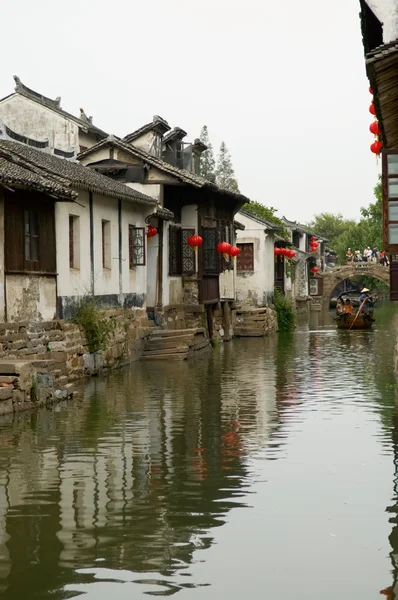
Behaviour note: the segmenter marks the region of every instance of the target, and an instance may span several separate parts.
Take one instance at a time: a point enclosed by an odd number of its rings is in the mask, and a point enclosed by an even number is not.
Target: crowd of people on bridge
[[[373,263],[380,264],[386,267],[389,265],[388,255],[384,251],[380,252],[375,246],[372,250],[369,246],[361,253],[359,250],[352,252],[351,248],[348,248],[346,255],[346,260],[347,264],[353,263],[365,262],[369,262]]]

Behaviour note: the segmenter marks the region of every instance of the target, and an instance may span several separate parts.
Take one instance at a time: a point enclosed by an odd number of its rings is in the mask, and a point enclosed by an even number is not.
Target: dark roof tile
[[[31,173],[32,181],[35,174],[44,176],[49,180],[63,188],[72,188],[90,191],[101,195],[108,196],[136,203],[150,205],[156,205],[156,200],[121,183],[100,174],[92,169],[85,167],[78,162],[66,160],[17,142],[6,140],[0,140],[0,152],[4,155],[8,156],[10,161]]]

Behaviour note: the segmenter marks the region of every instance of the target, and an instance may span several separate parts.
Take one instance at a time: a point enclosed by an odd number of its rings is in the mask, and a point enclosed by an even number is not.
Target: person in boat
[[[351,302],[349,298],[346,298],[344,305],[344,312],[347,314],[352,314],[352,306]]]
[[[359,298],[360,306],[362,306],[361,312],[364,314],[369,314],[369,310],[373,305],[373,303],[369,293],[370,290],[368,288],[364,287],[361,291],[361,293]]]
[[[342,300],[339,298],[337,301],[336,306],[336,310],[337,314],[342,314],[344,311],[344,306]]]

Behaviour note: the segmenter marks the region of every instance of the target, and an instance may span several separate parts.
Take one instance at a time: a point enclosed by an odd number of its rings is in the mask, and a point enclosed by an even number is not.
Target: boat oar
[[[363,301],[358,310],[354,320],[351,325],[349,329],[350,331],[353,326],[358,316],[359,315],[362,308],[366,301],[367,301],[368,297],[366,297]]]

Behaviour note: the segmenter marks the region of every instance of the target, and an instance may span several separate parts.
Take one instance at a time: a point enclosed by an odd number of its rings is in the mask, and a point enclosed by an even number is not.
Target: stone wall
[[[50,360],[55,362],[56,368],[62,370],[66,382],[70,382],[103,369],[114,368],[130,362],[139,358],[144,344],[144,340],[149,334],[149,326],[146,310],[142,309],[113,309],[105,312],[108,317],[114,319],[115,325],[113,333],[109,341],[107,349],[95,355],[90,354],[83,329],[76,324],[60,320],[41,322],[0,323],[0,360],[8,360],[12,359],[22,361]]]

